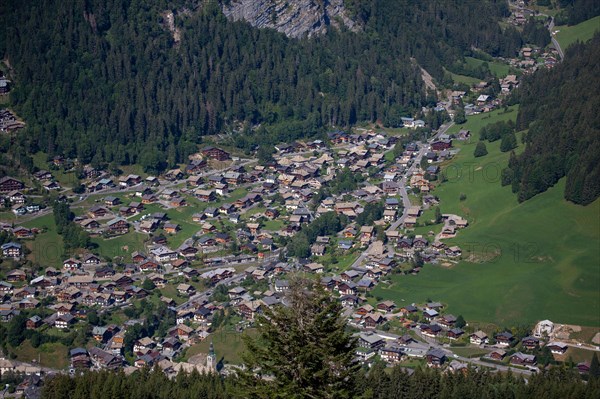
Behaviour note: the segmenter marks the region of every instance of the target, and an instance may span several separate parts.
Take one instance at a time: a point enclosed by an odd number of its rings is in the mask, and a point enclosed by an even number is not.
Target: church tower
[[[206,365],[208,369],[212,370],[216,370],[216,357],[212,340],[211,340],[209,348],[209,352],[207,356],[207,363]]]

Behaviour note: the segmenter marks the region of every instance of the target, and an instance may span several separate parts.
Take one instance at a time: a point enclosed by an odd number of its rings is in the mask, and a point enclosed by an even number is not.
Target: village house
[[[517,352],[510,357],[510,364],[524,366],[534,366],[537,362],[536,356],[522,353],[521,352]]]
[[[110,233],[122,235],[127,233],[129,229],[129,224],[125,219],[121,218],[115,218],[106,223],[107,229]]]
[[[25,196],[21,191],[17,190],[12,190],[14,191],[9,192],[6,196],[11,204],[24,204],[26,200]]]
[[[196,291],[194,287],[188,284],[182,283],[181,283],[176,288],[179,294],[187,296],[193,295],[195,292]]]
[[[75,259],[71,258],[69,258],[63,262],[63,269],[66,271],[73,271],[77,270],[81,268],[81,262]]]
[[[229,159],[230,159],[230,154],[227,152],[221,149],[215,147],[209,146],[207,147],[206,147],[201,150],[201,154],[205,157],[215,160],[220,161],[225,161]]]
[[[527,336],[529,337],[524,337],[521,341],[522,346],[527,349],[532,350],[538,347],[540,342],[541,341],[537,338],[532,336]]]
[[[550,349],[551,353],[554,354],[562,355],[567,351],[568,347],[567,343],[552,341],[554,342],[549,342],[547,345],[548,349]]]
[[[387,312],[391,312],[396,308],[396,304],[392,301],[388,301],[381,302],[377,304],[377,309]]]
[[[88,216],[92,219],[105,217],[109,212],[106,208],[99,205],[93,205],[88,211]]]
[[[119,368],[123,363],[121,358],[116,356],[111,353],[107,352],[96,347],[89,348],[89,354],[93,364],[97,367],[103,369],[109,369],[113,370]]]
[[[3,257],[9,258],[18,259],[23,255],[23,252],[22,245],[18,243],[13,242],[9,242],[1,245],[0,249],[1,247]],[[8,277],[7,275],[7,279],[8,281]]]
[[[0,192],[11,192],[17,190],[22,190],[26,187],[25,186],[21,181],[16,179],[9,176],[5,176],[5,177],[0,178]]]
[[[441,334],[442,330],[442,329],[439,325],[435,324],[424,324],[420,326],[420,329],[423,335],[430,337],[435,337]]]
[[[263,302],[259,300],[253,301],[244,301],[238,305],[238,310],[245,319],[249,320],[253,320],[257,314],[262,313]]]
[[[427,365],[430,367],[438,368],[442,366],[446,361],[447,359],[445,354],[442,350],[438,349],[431,349],[429,350],[428,350],[425,356],[426,357]]]
[[[368,329],[374,329],[385,322],[385,320],[383,317],[380,313],[370,313],[372,314],[367,314],[363,319],[364,323],[364,327]]]
[[[498,361],[502,361],[506,355],[506,353],[504,350],[500,349],[496,349],[491,352],[488,355],[490,359]]]
[[[494,337],[496,341],[496,345],[500,347],[507,347],[511,345],[514,339],[513,335],[509,332],[504,331],[498,334]]]
[[[13,235],[18,238],[22,239],[33,238],[34,234],[32,230],[21,226],[20,226],[13,228]]]

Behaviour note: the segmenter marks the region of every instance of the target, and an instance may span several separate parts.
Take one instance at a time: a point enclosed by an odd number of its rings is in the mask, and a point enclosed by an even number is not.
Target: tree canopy
[[[356,341],[346,330],[345,320],[341,316],[341,304],[317,285],[307,280],[294,280],[286,297],[286,305],[272,310],[268,309],[257,321],[258,337],[246,335],[245,340],[247,349],[243,357],[245,369],[240,372],[241,382],[245,396],[253,398],[344,398],[351,397],[355,392],[354,382],[359,365],[353,361]]]
[[[197,148],[202,136],[234,130],[244,132],[234,137],[233,144],[249,152],[262,144],[273,145],[320,133],[326,126],[348,126],[360,121],[396,123],[400,116],[411,114],[436,101],[435,94],[426,90],[420,75],[422,66],[440,83],[447,77],[443,66],[460,61],[474,46],[495,55],[515,55],[522,41],[497,23],[509,11],[504,2],[489,0],[466,3],[458,0],[417,2],[377,0],[344,1],[364,30],[357,33],[332,29],[324,36],[296,40],[270,29],[256,29],[246,23],[227,21],[215,0],[192,6],[188,0],[131,1],[127,0],[7,0],[0,3],[0,55],[11,62],[16,84],[10,98],[17,112],[28,122],[28,134],[22,139],[29,154],[41,150],[52,156],[59,154],[93,164],[141,164],[147,172],[155,173],[185,161]],[[180,38],[176,41],[166,22],[166,10],[172,10]],[[442,115],[429,122],[439,125]],[[269,159],[266,149],[261,157]]]
[[[600,34],[596,34],[587,44],[574,44],[567,50],[564,61],[551,70],[540,71],[524,80],[519,92],[521,103],[518,114],[516,128],[520,130],[528,129],[525,140],[526,146],[522,154],[511,157],[507,170],[503,174],[503,184],[512,183],[513,191],[517,193],[519,201],[526,200],[556,184],[558,180],[566,176],[565,198],[575,203],[584,205],[593,202],[600,194],[600,115],[596,107],[600,102]]]

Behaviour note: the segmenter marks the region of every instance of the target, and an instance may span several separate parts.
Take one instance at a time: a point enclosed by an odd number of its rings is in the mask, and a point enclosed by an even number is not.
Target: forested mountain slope
[[[513,191],[518,193],[519,201],[523,201],[551,187],[561,178],[566,176],[565,198],[577,204],[589,204],[600,196],[600,114],[597,109],[600,102],[600,35],[596,34],[587,44],[575,44],[568,48],[565,61],[552,70],[540,71],[525,81],[519,91],[521,104],[517,122],[518,130],[528,129],[525,151],[517,157],[511,156],[509,168],[505,170],[504,184],[512,184]]]
[[[139,163],[151,170],[159,170],[184,160],[202,135],[213,134],[244,123],[269,127],[274,140],[289,140],[317,132],[326,126],[346,126],[359,121],[376,121],[394,126],[403,117],[435,99],[425,91],[418,65],[409,61],[413,57],[437,79],[443,78],[442,65],[454,62],[473,46],[497,55],[514,53],[522,42],[515,29],[503,31],[497,21],[506,13],[506,2],[496,0],[463,2],[458,0],[422,2],[349,0],[345,3],[352,18],[365,27],[362,33],[332,30],[328,34],[311,39],[295,40],[269,29],[257,29],[244,22],[231,22],[222,15],[220,5],[213,1],[167,0],[140,1],[136,0],[7,0],[0,3],[0,53],[11,65],[16,83],[12,96],[13,107],[28,121],[27,152],[42,150],[51,155],[60,154],[89,162]],[[169,26],[166,15],[169,10],[174,11],[173,24]],[[178,28],[177,41],[171,31],[172,27]]]

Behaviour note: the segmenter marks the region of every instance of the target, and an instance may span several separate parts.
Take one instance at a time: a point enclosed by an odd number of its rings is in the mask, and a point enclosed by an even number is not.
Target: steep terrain
[[[249,152],[262,143],[286,142],[321,133],[330,126],[342,127],[361,122],[381,121],[385,126],[398,126],[401,116],[412,115],[437,99],[424,85],[420,65],[438,82],[444,78],[444,67],[461,60],[465,51],[476,45],[492,55],[513,56],[522,41],[497,23],[506,13],[505,7],[492,0],[464,4],[458,0],[415,2],[408,0],[293,0],[242,0],[216,1],[180,0],[133,2],[126,0],[89,0],[71,3],[54,0],[6,0],[0,3],[0,57],[10,60],[17,83],[10,96],[14,110],[28,122],[28,135],[21,135],[26,152],[75,157],[85,163],[141,164],[146,171],[155,173],[184,161],[201,137],[244,126],[264,126],[260,133],[236,137],[235,146]],[[361,30],[358,34],[348,32],[348,28]],[[307,40],[288,37],[313,36]],[[62,21],[60,30],[53,21]],[[251,25],[272,28],[259,30]],[[243,18],[250,23],[234,22]],[[329,29],[337,24],[341,29]]]
[[[280,0],[235,0],[223,5],[222,10],[227,17],[234,20],[247,20],[253,27],[264,28],[272,28],[287,35],[288,37],[297,38],[325,33],[330,26],[340,27],[340,23],[352,30],[356,30],[358,26],[348,15],[342,0],[298,0],[294,1]]]

